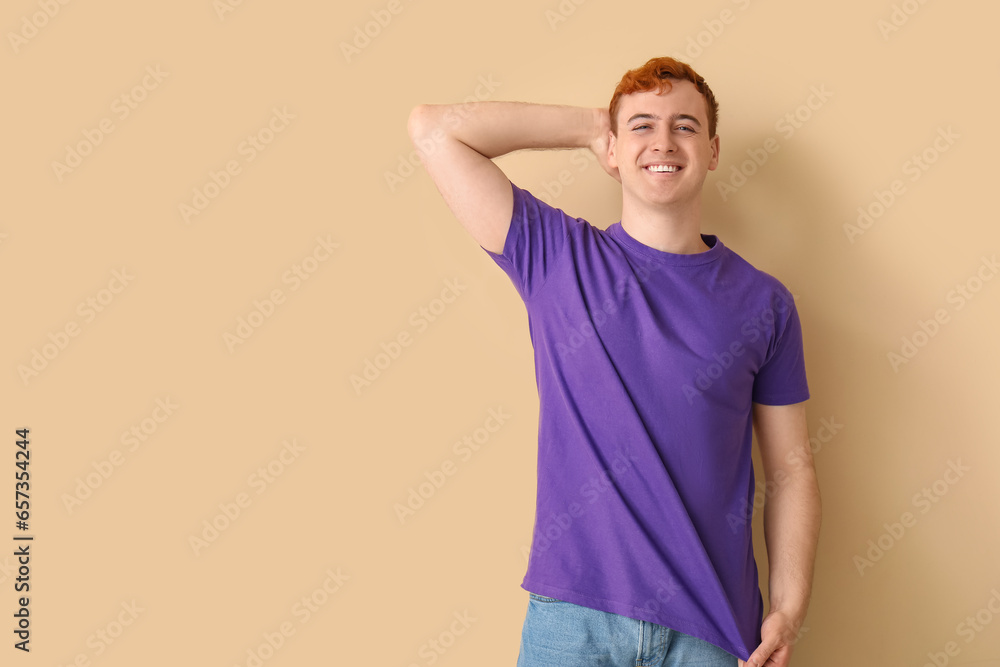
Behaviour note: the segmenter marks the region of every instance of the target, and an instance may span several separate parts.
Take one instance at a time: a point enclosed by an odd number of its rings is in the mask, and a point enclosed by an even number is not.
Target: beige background
[[[722,165],[706,184],[704,228],[795,292],[803,324],[811,391],[809,412],[825,512],[812,606],[794,665],[919,665],[930,662],[1000,666],[1000,606],[997,390],[1000,284],[984,261],[1000,251],[996,219],[996,6],[989,3],[718,1],[709,3],[471,2],[172,2],[13,0],[2,9],[4,118],[0,274],[4,318],[2,395],[4,555],[13,553],[14,429],[32,429],[32,652],[13,650],[14,558],[0,555],[1,664],[68,665],[275,665],[513,665],[527,599],[520,585],[533,521],[537,397],[524,307],[508,279],[460,227],[421,168],[408,169],[407,113],[418,103],[490,98],[604,107],[623,71],[658,55],[682,56],[710,81],[721,102]],[[604,228],[620,217],[620,187],[579,151],[506,155],[499,162],[513,181],[537,194],[559,192],[553,203]],[[725,201],[716,188],[769,139],[780,147]],[[451,473],[404,522],[395,508],[443,467]],[[897,181],[895,200],[858,236],[845,231]],[[214,176],[225,184],[197,215],[182,215]],[[888,358],[916,335],[917,354],[894,369]],[[350,380],[377,359],[384,368],[358,392]],[[226,342],[248,316],[259,325],[241,345]],[[250,314],[276,289],[281,299],[268,317]],[[87,153],[70,171],[55,167],[74,146]],[[197,550],[191,543],[213,521],[224,528]],[[401,335],[406,342],[387,366],[378,355]],[[494,433],[484,431],[491,409],[509,414]],[[448,280],[464,287],[449,304],[438,300]],[[856,563],[880,543],[889,549],[866,567]],[[925,152],[936,161],[915,173],[911,159]],[[797,112],[801,121],[791,134],[776,124]],[[478,451],[452,447],[464,437],[481,439]],[[288,273],[297,265],[312,272],[296,286]],[[248,134],[267,142],[250,160]],[[979,612],[979,632],[960,625]],[[979,290],[959,300],[956,284]],[[758,538],[763,586],[767,557]],[[121,439],[135,427],[145,441]],[[270,483],[254,475],[271,465]],[[421,326],[421,307],[436,313]]]

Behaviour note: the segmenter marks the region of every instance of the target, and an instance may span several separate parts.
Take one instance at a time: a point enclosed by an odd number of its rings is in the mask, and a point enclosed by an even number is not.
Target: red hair
[[[712,91],[704,79],[687,64],[668,57],[651,58],[644,66],[629,71],[624,75],[615,90],[609,106],[612,130],[617,136],[617,115],[623,95],[655,90],[659,93],[672,88],[671,79],[687,80],[693,83],[705,99],[706,105],[710,138],[715,136],[716,132],[719,106]]]

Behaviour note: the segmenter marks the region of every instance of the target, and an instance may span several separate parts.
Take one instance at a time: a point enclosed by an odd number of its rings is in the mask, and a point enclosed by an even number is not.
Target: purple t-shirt
[[[777,279],[753,267],[714,236],[701,234],[710,249],[697,254],[674,254],[648,247],[627,234],[618,221],[604,230],[543,202],[512,183],[513,215],[502,254],[485,251],[508,275],[526,305],[539,398],[536,516],[524,590],[588,607],[659,624],[710,642],[745,660],[759,643],[763,606],[753,552],[751,519],[755,484],[752,460],[752,402],[773,405],[798,403],[808,398],[800,323],[792,296]]]

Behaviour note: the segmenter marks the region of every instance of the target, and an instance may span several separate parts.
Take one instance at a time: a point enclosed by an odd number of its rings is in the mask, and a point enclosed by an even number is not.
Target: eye
[[[692,127],[684,125],[680,126],[678,126],[677,130],[681,130],[691,132],[695,132],[695,131]]]
[[[635,131],[645,128],[649,128],[651,126],[647,124],[639,124],[632,128],[634,132]]]

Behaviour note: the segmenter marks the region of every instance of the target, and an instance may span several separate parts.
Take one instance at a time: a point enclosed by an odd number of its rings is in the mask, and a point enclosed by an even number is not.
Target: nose
[[[671,153],[675,151],[676,145],[669,127],[665,125],[658,129],[658,130],[653,138],[653,142],[651,146],[652,150],[660,152]]]

